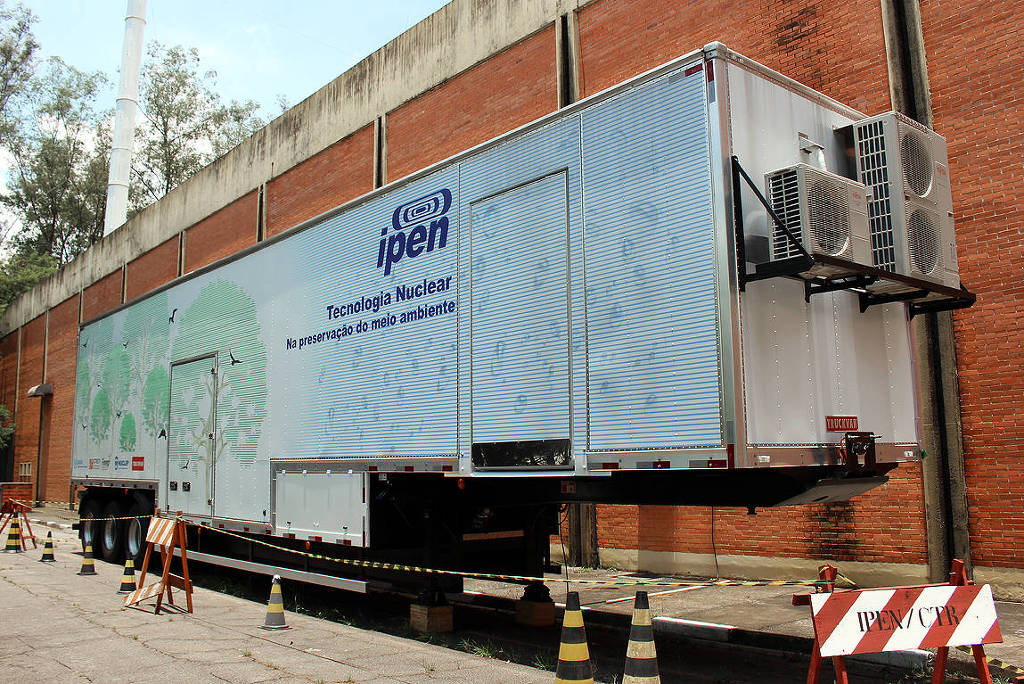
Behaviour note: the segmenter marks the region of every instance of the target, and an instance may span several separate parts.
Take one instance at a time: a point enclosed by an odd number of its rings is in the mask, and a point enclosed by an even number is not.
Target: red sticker
[[[143,456],[132,456],[132,471],[143,471],[145,467],[145,460]]]
[[[831,432],[853,432],[858,431],[858,418],[855,416],[826,416],[826,431]]]

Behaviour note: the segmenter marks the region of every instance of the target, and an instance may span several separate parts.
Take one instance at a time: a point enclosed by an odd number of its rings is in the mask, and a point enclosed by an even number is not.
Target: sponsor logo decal
[[[145,468],[145,458],[142,456],[133,456],[132,459],[131,469],[134,471],[143,471]]]

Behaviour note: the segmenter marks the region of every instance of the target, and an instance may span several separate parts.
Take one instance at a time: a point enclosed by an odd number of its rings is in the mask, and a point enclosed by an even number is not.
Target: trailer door
[[[479,467],[569,467],[570,402],[569,379],[567,260],[567,198],[566,175],[563,171],[482,199],[471,205],[471,346],[473,462]]]
[[[167,493],[167,509],[193,515],[213,516],[213,485],[214,461],[217,451],[216,400],[218,385],[218,370],[216,353],[203,357],[186,360],[172,365],[170,387],[171,392],[168,440]]]

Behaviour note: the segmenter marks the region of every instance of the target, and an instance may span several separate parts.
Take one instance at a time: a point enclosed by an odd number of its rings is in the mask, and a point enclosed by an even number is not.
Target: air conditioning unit
[[[866,265],[871,265],[871,254],[866,191],[863,184],[818,168],[802,163],[766,174],[767,197],[773,210],[808,253],[826,255]],[[774,226],[770,243],[770,257],[773,261],[799,256],[799,250],[778,226]]]
[[[871,192],[869,208],[873,265],[881,269],[959,289],[959,282],[946,144],[944,138],[922,125],[896,112],[890,112],[853,123],[857,176]]]

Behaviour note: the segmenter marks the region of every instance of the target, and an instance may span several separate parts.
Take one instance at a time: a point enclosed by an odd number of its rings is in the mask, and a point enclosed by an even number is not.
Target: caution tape
[[[202,530],[208,530],[250,542],[279,551],[317,560],[321,560],[355,567],[463,577],[469,578],[511,581],[537,581],[538,577],[517,575],[462,571],[422,567],[402,564],[339,558],[292,549],[225,530],[201,525],[188,521],[183,522]],[[568,580],[578,584],[628,586],[677,587],[705,587],[728,586],[746,587],[759,586],[816,586],[825,584],[819,580],[811,581],[753,581],[724,579],[711,581],[623,581],[619,579],[581,579]]]
[[[985,656],[985,660],[988,665],[1009,673],[1017,675],[1024,674],[1024,669],[1004,662],[996,658],[988,656]],[[956,649],[967,654],[973,654],[972,648],[968,646],[957,646]]]
[[[99,518],[78,518],[78,522],[91,522],[112,521],[129,520],[155,517],[151,514],[145,514],[143,515],[107,517]],[[64,518],[68,520],[76,520],[73,518]]]

